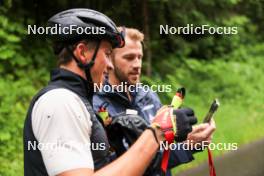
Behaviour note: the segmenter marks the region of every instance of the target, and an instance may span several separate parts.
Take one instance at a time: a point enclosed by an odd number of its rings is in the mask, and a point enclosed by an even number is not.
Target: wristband
[[[155,139],[159,146],[159,140],[158,140],[156,132],[154,128],[150,126],[149,126],[145,129],[147,129],[151,130],[153,134]]]

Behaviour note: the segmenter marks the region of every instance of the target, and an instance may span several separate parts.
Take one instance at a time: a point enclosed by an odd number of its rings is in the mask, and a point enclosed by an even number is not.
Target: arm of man
[[[190,161],[194,160],[193,153],[191,150],[184,150],[183,146],[182,145],[178,145],[176,149],[175,147],[175,150],[171,150],[170,153],[168,167],[168,169],[171,169],[177,166],[182,164],[192,162]],[[178,148],[179,147],[181,148]]]
[[[54,143],[60,146],[54,150],[41,150],[42,157],[49,175],[68,176],[83,176],[98,175],[102,176],[105,175],[109,176],[114,175],[126,175],[130,176],[138,175],[142,175],[158,149],[158,145],[151,131],[147,130],[143,133],[134,145],[123,155],[112,163],[94,173],[93,166],[93,162],[90,147],[83,147],[86,143],[90,143],[91,126],[90,115],[85,113],[84,108],[86,107],[73,95],[67,97],[65,93],[57,92],[60,90],[55,90],[49,92],[38,100],[34,106],[32,122],[34,134],[39,142],[45,144]],[[46,106],[40,106],[44,104]]]
[[[69,171],[67,171],[58,175],[59,176],[109,176],[124,175],[129,176],[142,175],[156,153],[157,149],[158,149],[158,145],[154,138],[152,133],[150,130],[146,130],[129,150],[116,160],[99,170],[95,172],[92,171],[94,170],[88,169],[77,169]]]
[[[81,99],[74,93],[65,89],[54,89],[42,95],[33,107],[32,116],[32,124],[33,132],[40,145],[46,147],[40,150],[44,164],[49,175],[57,175],[63,172],[79,168],[94,169],[94,165],[90,146],[91,142],[90,140],[92,121],[91,123],[90,115]]]

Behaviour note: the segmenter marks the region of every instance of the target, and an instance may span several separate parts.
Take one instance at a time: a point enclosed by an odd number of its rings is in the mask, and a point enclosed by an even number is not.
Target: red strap
[[[168,164],[170,150],[168,149],[169,150],[164,150],[162,160],[161,167],[163,172],[166,173],[167,168]]]
[[[210,176],[216,176],[215,167],[214,168],[213,158],[212,154],[209,148],[207,148],[208,154],[208,158],[209,170]],[[163,155],[161,166],[162,169],[165,174],[166,172],[169,158],[169,154],[170,150],[168,149],[169,150],[164,150]]]
[[[164,150],[162,160],[161,167],[164,173],[166,173],[167,168],[168,164],[169,156],[170,149],[169,148]],[[169,144],[173,143],[174,139],[174,133],[171,129],[171,131],[168,131],[164,133],[165,137],[165,138],[168,143]]]
[[[169,143],[167,144],[170,144],[174,142],[175,134],[173,130],[173,124],[172,118],[174,118],[173,115],[173,108],[164,106],[158,112],[156,116],[156,117],[152,123],[155,124],[156,122],[164,133],[165,141]],[[162,159],[161,168],[165,174],[167,169],[169,157],[169,148],[164,150]]]
[[[212,154],[209,148],[207,148],[208,154],[208,160],[209,170],[210,176],[216,176],[215,167],[214,168],[213,158]]]
[[[165,138],[169,145],[170,144],[174,142],[174,138],[175,136],[173,131],[172,130],[170,131],[166,131],[164,134]]]

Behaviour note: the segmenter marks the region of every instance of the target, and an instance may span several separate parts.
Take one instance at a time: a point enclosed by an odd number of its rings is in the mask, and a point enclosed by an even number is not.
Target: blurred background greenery
[[[44,37],[27,35],[27,25],[34,24],[44,26],[49,17],[58,12],[66,9],[78,7],[95,9],[107,14],[119,25],[138,28],[146,34],[146,44],[142,82],[149,84],[171,84],[175,91],[178,86],[186,86],[187,94],[184,106],[194,107],[200,122],[207,111],[212,99],[216,97],[220,99],[221,106],[215,118],[217,125],[217,131],[214,136],[214,142],[237,142],[239,146],[264,137],[264,103],[264,62],[263,58],[264,50],[264,1],[258,0],[205,0],[201,1],[181,0],[128,0],[124,1],[118,0],[59,0],[49,1],[29,0],[25,1],[13,0],[0,0],[0,7],[0,135],[0,176],[12,176],[23,175],[23,159],[22,132],[24,119],[32,96],[42,87],[46,84],[49,78],[49,70],[57,65],[49,43]],[[238,35],[159,35],[159,24],[167,24],[173,26],[185,26],[189,24],[199,25],[207,24],[214,26],[238,26]],[[197,165],[206,159],[206,153],[196,154],[196,160],[190,164],[175,168],[175,173],[190,167]],[[159,93],[162,103],[169,103],[174,93]],[[224,151],[214,151],[214,155],[222,155]]]

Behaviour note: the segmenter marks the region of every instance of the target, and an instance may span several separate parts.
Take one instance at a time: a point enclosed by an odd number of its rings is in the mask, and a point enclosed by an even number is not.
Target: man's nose
[[[114,69],[113,63],[112,63],[111,59],[107,59],[107,69],[108,71]]]
[[[134,61],[133,66],[135,68],[141,68],[142,62],[140,58],[138,57],[136,57]]]

